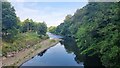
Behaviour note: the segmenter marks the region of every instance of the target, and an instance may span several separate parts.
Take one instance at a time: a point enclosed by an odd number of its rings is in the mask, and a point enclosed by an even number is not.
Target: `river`
[[[105,68],[100,61],[100,59],[98,55],[90,56],[84,55],[84,56],[80,54],[80,48],[78,48],[76,44],[75,39],[74,39],[70,37],[63,37],[58,35],[50,34],[52,33],[47,33],[51,40],[52,39],[62,39],[61,41],[52,47],[49,47],[51,48],[45,50],[42,52],[41,52],[33,57],[29,60],[23,63],[20,67],[21,68],[61,68],[62,65],[62,68]]]
[[[71,39],[67,40],[63,40],[59,42],[59,43],[52,47],[51,47],[48,49],[40,53],[32,58],[21,65],[21,67],[24,66],[22,67],[27,66],[78,66],[82,68],[84,68],[83,59],[82,55],[80,55],[78,49],[74,40],[74,39],[69,38]],[[46,33],[49,35],[50,39],[64,38],[61,36],[52,34],[50,33]]]

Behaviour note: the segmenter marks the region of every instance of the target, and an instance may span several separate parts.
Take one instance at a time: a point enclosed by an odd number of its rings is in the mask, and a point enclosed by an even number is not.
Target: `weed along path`
[[[29,48],[22,51],[21,51],[14,56],[15,57],[3,58],[2,63],[3,66],[12,66],[10,65],[15,66],[19,66],[23,63],[31,58],[37,54],[45,50],[46,49],[51,48],[49,47],[53,46],[59,42],[59,39],[49,39],[45,40]]]

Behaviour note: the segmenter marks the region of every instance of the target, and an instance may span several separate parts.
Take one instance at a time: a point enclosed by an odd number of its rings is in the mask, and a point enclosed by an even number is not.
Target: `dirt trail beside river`
[[[20,66],[20,65],[34,56],[39,53],[46,49],[47,49],[52,46],[53,46],[59,42],[59,39],[56,39],[55,41],[48,39],[46,40],[45,40],[37,44],[30,48],[25,50],[26,51],[21,51],[18,53],[13,57],[7,58],[3,58],[2,63],[3,66],[12,66],[10,65],[15,66]]]

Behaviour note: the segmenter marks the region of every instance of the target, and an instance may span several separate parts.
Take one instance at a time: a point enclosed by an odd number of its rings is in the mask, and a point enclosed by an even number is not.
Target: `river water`
[[[49,49],[46,50],[40,53],[32,58],[21,65],[22,66],[81,66],[79,67],[84,68],[83,62],[83,58],[82,57],[79,53],[78,49],[74,40],[74,39],[69,38],[68,40],[63,40],[54,46],[49,48]],[[50,33],[46,33],[49,35],[50,39],[63,38],[62,36],[54,35]]]

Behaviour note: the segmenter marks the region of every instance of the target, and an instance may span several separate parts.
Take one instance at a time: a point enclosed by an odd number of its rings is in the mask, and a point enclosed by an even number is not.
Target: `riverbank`
[[[19,66],[26,61],[32,58],[32,57],[46,49],[47,49],[53,46],[59,42],[59,39],[54,39],[56,40],[50,39],[46,39],[48,40],[45,40],[37,44],[32,47],[30,47],[30,48],[23,51],[21,51],[18,53],[13,57],[5,58],[3,56],[2,65],[5,66]]]

